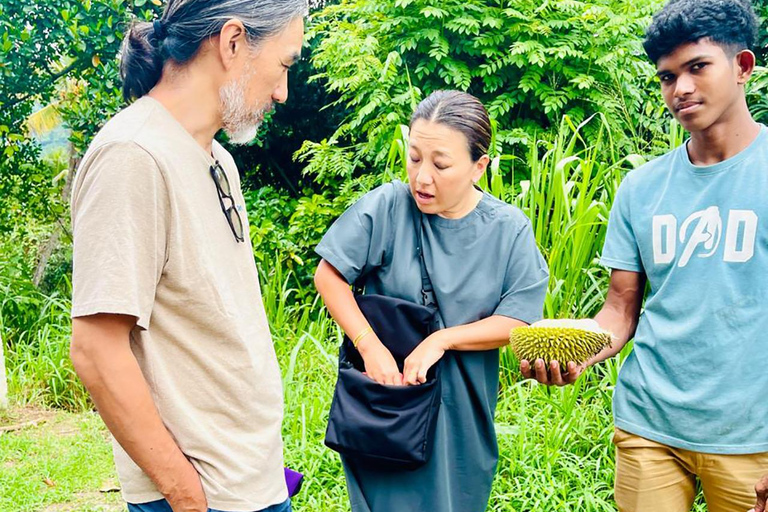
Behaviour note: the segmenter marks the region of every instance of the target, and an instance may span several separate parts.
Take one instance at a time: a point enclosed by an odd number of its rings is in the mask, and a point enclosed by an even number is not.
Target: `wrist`
[[[155,476],[155,478],[151,478],[154,482],[159,492],[167,499],[171,499],[190,494],[190,491],[199,485],[199,476],[196,470],[189,460],[181,453],[179,458],[173,457],[174,460],[170,461],[167,467],[161,471],[159,475],[150,475],[150,477]]]
[[[364,357],[374,348],[377,346],[384,346],[374,333],[370,333],[359,340],[356,346],[359,353]]]
[[[373,333],[373,331],[372,327],[368,326],[364,328],[352,339],[352,343],[355,348],[356,348],[361,340],[366,337]]]
[[[450,335],[449,329],[442,329],[435,332],[429,336],[427,340],[431,343],[436,347],[444,351],[453,350],[454,347],[452,338]]]

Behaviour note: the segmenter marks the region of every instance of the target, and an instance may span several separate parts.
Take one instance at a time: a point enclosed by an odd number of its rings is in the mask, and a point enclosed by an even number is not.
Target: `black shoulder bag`
[[[402,469],[415,469],[426,463],[432,452],[441,397],[440,361],[429,370],[426,383],[414,386],[399,386],[381,385],[365,375],[363,358],[346,335],[340,348],[338,377],[330,410],[325,442],[328,447],[357,462]],[[417,249],[422,275],[422,304],[376,294],[364,295],[356,293],[357,303],[376,335],[392,354],[401,373],[406,358],[424,339],[439,328],[439,315],[432,285],[426,269],[423,252],[421,214],[413,204],[414,225],[417,233]]]

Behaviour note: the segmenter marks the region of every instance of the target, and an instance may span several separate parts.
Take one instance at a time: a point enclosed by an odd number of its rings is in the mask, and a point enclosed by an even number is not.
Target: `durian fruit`
[[[611,335],[608,331],[596,330],[590,330],[572,327],[558,326],[543,326],[533,325],[512,329],[510,336],[510,345],[518,360],[527,360],[532,363],[538,359],[543,359],[548,366],[551,361],[557,361],[561,368],[566,368],[567,363],[571,361],[581,364],[599,352],[611,343]]]

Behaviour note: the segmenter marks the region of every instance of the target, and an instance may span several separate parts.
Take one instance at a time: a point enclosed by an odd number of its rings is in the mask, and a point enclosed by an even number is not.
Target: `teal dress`
[[[449,351],[444,355],[442,395],[434,451],[427,464],[415,470],[394,470],[360,465],[342,458],[353,512],[483,512],[486,508],[498,459],[494,420],[498,392],[499,350],[481,351]],[[529,221],[521,211],[485,193],[476,208],[462,219],[448,219],[433,215],[424,215],[424,255],[444,326],[449,327],[471,323],[493,315],[501,315],[530,323],[540,319],[548,280],[547,266],[537,247]],[[421,283],[419,262],[416,251],[416,235],[412,219],[412,198],[408,185],[399,181],[383,185],[364,196],[334,223],[316,249],[317,253],[341,273],[348,283],[363,282],[366,292],[386,295],[419,302]]]

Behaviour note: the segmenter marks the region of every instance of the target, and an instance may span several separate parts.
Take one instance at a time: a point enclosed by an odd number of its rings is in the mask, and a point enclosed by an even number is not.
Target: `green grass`
[[[0,419],[0,424],[23,424],[33,417],[44,418],[44,422],[0,435],[0,512],[110,512],[123,511],[124,507],[118,492],[100,492],[107,489],[116,487],[116,477],[106,430],[97,414],[90,412],[74,413],[16,407],[11,408],[11,415]]]

